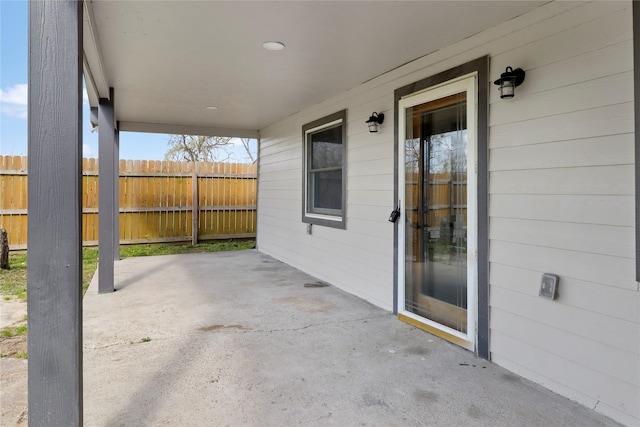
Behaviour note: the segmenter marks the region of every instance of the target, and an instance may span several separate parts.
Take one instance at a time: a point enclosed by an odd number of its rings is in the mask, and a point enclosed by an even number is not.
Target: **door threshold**
[[[403,322],[436,336],[457,345],[473,352],[475,352],[474,343],[438,328],[415,319],[401,313],[398,313],[398,319]]]

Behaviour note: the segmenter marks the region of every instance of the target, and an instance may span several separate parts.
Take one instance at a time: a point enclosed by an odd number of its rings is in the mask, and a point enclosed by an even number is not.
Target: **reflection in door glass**
[[[406,109],[405,170],[405,310],[461,332],[467,332],[467,146],[466,93],[460,93]]]

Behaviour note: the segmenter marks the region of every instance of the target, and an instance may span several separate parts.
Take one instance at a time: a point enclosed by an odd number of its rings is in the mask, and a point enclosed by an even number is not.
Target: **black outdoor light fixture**
[[[366,122],[368,126],[369,130],[369,132],[374,133],[378,132],[378,126],[383,123],[384,119],[384,114],[382,113],[373,112],[372,114]]]
[[[500,78],[493,82],[495,85],[499,85],[500,95],[502,99],[506,98],[510,98],[514,97],[515,93],[515,87],[519,86],[523,82],[525,78],[525,71],[520,68],[512,69],[512,67],[508,66],[505,71],[505,72],[501,74]]]

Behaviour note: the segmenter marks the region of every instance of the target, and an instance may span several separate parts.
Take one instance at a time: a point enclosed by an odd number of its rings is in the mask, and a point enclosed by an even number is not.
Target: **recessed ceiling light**
[[[220,108],[216,106],[215,106],[207,106],[206,109],[209,110],[216,110]]]
[[[269,41],[264,43],[263,42],[263,47],[268,50],[277,51],[282,50],[286,47],[283,43],[274,41]]]

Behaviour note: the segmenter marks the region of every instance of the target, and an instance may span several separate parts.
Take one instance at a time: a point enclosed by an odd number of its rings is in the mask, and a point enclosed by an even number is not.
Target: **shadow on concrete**
[[[285,426],[292,425],[445,426],[617,425],[609,419],[519,377],[456,346],[397,320],[392,314],[331,286],[306,286],[319,280],[254,250],[231,253],[146,257],[116,264],[116,282],[128,286],[127,292],[100,295],[88,291],[84,303],[84,328],[87,339],[84,354],[85,425],[108,426]]]
[[[114,285],[115,291],[121,290],[129,286],[138,282],[149,275],[153,269],[154,274],[165,269],[170,266],[167,264],[162,264],[151,268],[143,270],[138,270],[135,275],[131,276],[127,275],[124,279],[116,281]],[[116,263],[120,262],[126,259],[131,261],[131,258],[124,258],[116,262]]]

